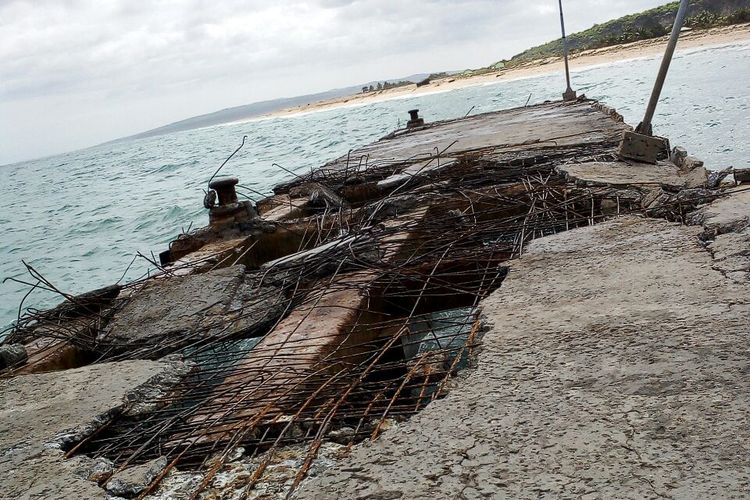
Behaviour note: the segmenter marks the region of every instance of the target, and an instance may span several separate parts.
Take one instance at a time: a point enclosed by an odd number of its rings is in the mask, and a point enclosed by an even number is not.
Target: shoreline
[[[419,87],[412,85],[363,94],[358,94],[282,109],[254,118],[253,120],[296,116],[342,108],[361,106],[393,100],[409,98],[467,88],[547,75],[563,71],[563,60],[560,56],[532,61],[516,67],[468,77],[452,76],[436,80],[426,85]],[[570,56],[571,72],[575,73],[598,66],[642,58],[656,57],[662,54],[668,37],[663,37],[579,52]],[[750,23],[700,30],[687,31],[682,34],[676,53],[678,55],[692,50],[731,45],[740,42],[750,42]]]

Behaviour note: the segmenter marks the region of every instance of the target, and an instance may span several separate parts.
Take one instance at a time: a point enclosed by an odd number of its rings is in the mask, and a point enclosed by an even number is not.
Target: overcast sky
[[[559,37],[557,0],[46,0],[0,0],[0,164],[81,148],[199,114],[266,99],[303,94],[425,72],[480,67],[511,56],[528,47]],[[596,23],[663,3],[667,0],[564,0],[569,32],[587,28]]]

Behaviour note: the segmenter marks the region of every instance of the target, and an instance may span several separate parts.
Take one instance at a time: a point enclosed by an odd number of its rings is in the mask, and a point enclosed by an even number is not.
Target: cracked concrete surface
[[[729,233],[718,235],[713,241],[709,243],[708,248],[712,253],[714,260],[714,269],[724,273],[727,277],[736,281],[747,281],[750,276],[750,228],[737,233]]]
[[[712,255],[698,238],[704,228],[680,226],[667,222],[629,217],[535,241],[522,259],[514,262],[503,287],[483,302],[484,317],[489,326],[477,369],[467,374],[449,395],[376,441],[354,447],[351,456],[323,476],[305,482],[297,498],[419,499],[433,498],[738,498],[750,492],[750,420],[748,416],[750,371],[748,282],[733,281],[717,270]],[[740,219],[750,212],[740,209]]]
[[[750,226],[750,191],[743,186],[727,196],[712,203],[691,214],[690,222],[694,224],[700,224],[704,226],[705,230],[701,236],[705,239],[709,239],[718,235],[734,232],[738,232]]]
[[[141,390],[154,391],[157,385],[169,383],[170,375],[181,373],[188,368],[180,362],[124,361],[89,366],[60,372],[20,376],[0,380],[0,498],[33,499],[103,498],[106,494],[96,483],[88,480],[94,461],[83,456],[64,461],[61,446],[73,443],[98,428],[114,412],[122,410],[129,411],[139,405],[131,398]]]
[[[141,349],[143,357],[157,358],[195,341],[198,336],[203,338],[225,336],[273,322],[285,306],[281,295],[267,292],[267,298],[258,298],[252,278],[248,276],[244,265],[236,265],[203,273],[154,281],[135,293],[115,316],[100,335],[103,345],[113,345],[118,351],[130,351]]]

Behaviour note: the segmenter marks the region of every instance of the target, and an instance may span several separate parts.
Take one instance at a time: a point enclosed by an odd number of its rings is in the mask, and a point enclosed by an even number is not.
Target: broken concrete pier
[[[416,123],[276,187],[272,196],[254,203],[237,201],[234,178],[213,178],[204,202],[210,225],[181,235],[162,253],[156,275],[126,285],[66,299],[51,311],[28,311],[2,346],[0,421],[3,433],[2,491],[23,495],[146,498],[482,498],[737,497],[747,491],[750,474],[744,444],[750,433],[744,422],[744,389],[750,382],[750,358],[743,348],[750,310],[746,300],[750,265],[750,190],[723,179],[679,146],[655,165],[621,160],[616,153],[624,132],[632,130],[613,109],[583,98],[442,121]]]
[[[719,267],[728,257],[719,257],[699,238],[705,226],[684,226],[664,221],[627,217],[532,242],[523,258],[513,262],[503,287],[482,302],[483,319],[489,330],[484,336],[478,367],[459,382],[461,387],[376,441],[355,448],[347,461],[304,485],[297,498],[530,498],[539,496],[557,498],[727,498],[744,495],[750,487],[750,457],[746,449],[747,428],[745,414],[750,356],[746,349],[750,311],[750,260],[746,238],[731,277]],[[750,215],[750,203],[745,202],[741,212]]]

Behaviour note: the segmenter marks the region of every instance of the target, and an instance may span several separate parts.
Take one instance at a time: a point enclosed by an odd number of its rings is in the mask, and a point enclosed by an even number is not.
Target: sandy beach
[[[315,103],[283,109],[269,114],[263,117],[279,117],[375,103],[394,99],[411,97],[498,82],[544,75],[563,71],[563,58],[556,57],[533,61],[516,67],[468,77],[457,75],[433,81],[429,84],[419,87],[413,85],[320,101]],[[643,57],[654,57],[662,54],[668,37],[653,39],[579,52],[571,56],[572,72],[594,66]],[[738,25],[714,28],[706,30],[690,30],[682,33],[677,52],[750,41],[750,23]]]

